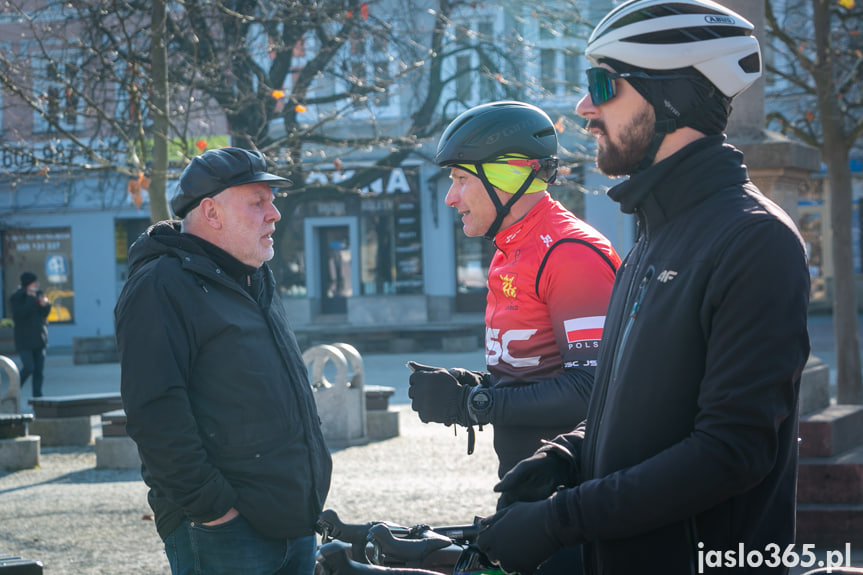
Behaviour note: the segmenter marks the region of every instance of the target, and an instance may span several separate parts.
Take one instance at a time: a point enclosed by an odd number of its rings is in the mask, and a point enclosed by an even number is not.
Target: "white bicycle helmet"
[[[630,0],[613,9],[596,27],[589,38],[585,55],[594,67],[604,59],[612,59],[647,70],[668,70],[694,67],[730,99],[743,91],[761,76],[760,44],[753,34],[754,26],[739,14],[711,0]]]

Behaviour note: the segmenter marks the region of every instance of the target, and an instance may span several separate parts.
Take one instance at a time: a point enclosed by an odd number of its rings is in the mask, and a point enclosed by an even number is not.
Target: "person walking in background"
[[[798,397],[801,375],[809,354],[807,326],[809,275],[804,244],[791,218],[751,183],[740,152],[725,142],[724,131],[733,98],[761,76],[760,50],[751,24],[736,13],[710,0],[633,0],[617,6],[595,27],[586,47],[588,91],[576,109],[597,139],[596,166],[609,176],[630,176],[607,192],[624,213],[636,213],[640,234],[617,275],[600,348],[596,380],[585,422],[515,466],[496,487],[512,504],[485,520],[477,545],[505,570],[530,574],[562,545],[584,544],[585,569],[590,574],[729,572],[787,573],[783,562],[749,564],[723,571],[698,564],[706,553],[727,557],[743,548],[764,553],[794,545],[796,501]]]
[[[14,325],[14,344],[21,361],[20,382],[22,387],[32,374],[32,397],[41,397],[44,375],[44,367],[48,343],[47,318],[51,310],[51,304],[41,290],[37,276],[31,272],[21,273],[19,287],[9,299]]]
[[[486,373],[426,366],[411,362],[410,398],[422,421],[466,426],[472,434],[474,425],[492,424],[500,477],[544,442],[572,428],[584,418],[593,383],[599,344],[608,301],[620,259],[608,240],[549,196],[548,187],[556,179],[558,139],[552,120],[540,108],[521,102],[503,101],[473,107],[454,119],[440,139],[434,162],[449,169],[452,183],[444,202],[461,216],[465,236],[491,239],[497,248],[489,268],[486,314]],[[544,573],[569,572],[549,566]]]
[[[181,175],[171,208],[183,220],[155,223],[129,248],[130,274],[115,308],[116,335],[121,366],[121,391],[129,436],[136,442],[142,461],[142,475],[150,490],[148,496],[173,574],[312,575],[316,545],[314,526],[329,489],[332,463],[322,432],[306,368],[267,263],[274,255],[272,235],[281,216],[273,203],[273,187],[287,187],[291,182],[268,172],[262,154],[238,148],[210,150],[192,160]]]

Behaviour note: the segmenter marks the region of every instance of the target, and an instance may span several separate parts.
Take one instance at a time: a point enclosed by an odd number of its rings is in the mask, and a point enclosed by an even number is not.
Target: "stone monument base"
[[[397,411],[386,409],[388,410],[369,410],[366,412],[367,418],[367,431],[369,440],[374,441],[383,440],[399,436],[399,414]]]
[[[84,445],[93,445],[96,434],[94,430],[99,427],[99,416],[78,416],[74,417],[46,418],[37,417],[29,425],[31,434],[42,436],[42,447],[55,446]]]
[[[100,469],[140,469],[141,462],[137,447],[133,440],[127,436],[109,436],[107,437],[97,437],[95,441],[96,467]]]
[[[37,435],[28,435],[28,436],[5,439],[0,439],[0,469],[7,469],[12,470],[37,468],[40,464],[40,437]]]

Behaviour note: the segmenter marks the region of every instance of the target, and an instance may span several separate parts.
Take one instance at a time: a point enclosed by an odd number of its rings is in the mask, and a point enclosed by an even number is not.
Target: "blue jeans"
[[[316,540],[314,535],[288,540],[269,538],[256,531],[241,515],[228,522],[214,527],[203,526],[195,522],[185,521],[165,539],[165,549],[173,575],[313,575],[315,564]]]
[[[22,364],[22,368],[20,372],[20,384],[22,387],[32,373],[33,379],[33,384],[32,397],[42,397],[42,391],[43,377],[46,352],[46,347],[36,349],[22,349],[18,351]]]

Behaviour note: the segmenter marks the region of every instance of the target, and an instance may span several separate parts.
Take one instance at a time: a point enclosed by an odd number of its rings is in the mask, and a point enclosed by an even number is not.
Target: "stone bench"
[[[140,456],[135,443],[126,433],[126,415],[124,409],[101,413],[102,436],[95,439],[96,467],[102,469],[138,469],[141,465]]]
[[[386,386],[374,385],[365,385],[366,409],[370,411],[377,410],[387,410],[389,406],[389,398],[393,396],[395,392],[394,388]]]
[[[83,394],[59,396],[47,396],[29,399],[29,403],[33,408],[35,418],[53,418],[74,417],[88,415],[96,415],[122,408],[122,399],[120,393],[102,393],[100,394]]]
[[[6,414],[0,413],[0,439],[10,439],[20,437],[24,437],[28,435],[28,426],[34,417],[32,414],[22,414],[18,413],[12,414]]]
[[[31,433],[42,436],[42,446],[77,445],[88,445],[93,443],[101,424],[98,416],[103,413],[123,408],[120,393],[104,393],[102,394],[86,394],[32,398],[28,402],[33,408],[35,418],[30,427]]]
[[[387,386],[373,385],[366,385],[365,389],[367,430],[370,440],[379,440],[388,439],[399,435],[399,429],[398,412],[389,409],[389,399],[395,394],[395,389]]]
[[[43,562],[30,560],[4,553],[0,553],[0,575],[4,575],[8,573],[10,575],[41,575],[43,572]]]
[[[39,467],[40,461],[40,437],[28,434],[28,425],[33,419],[33,414],[0,414],[0,469],[23,469]]]

